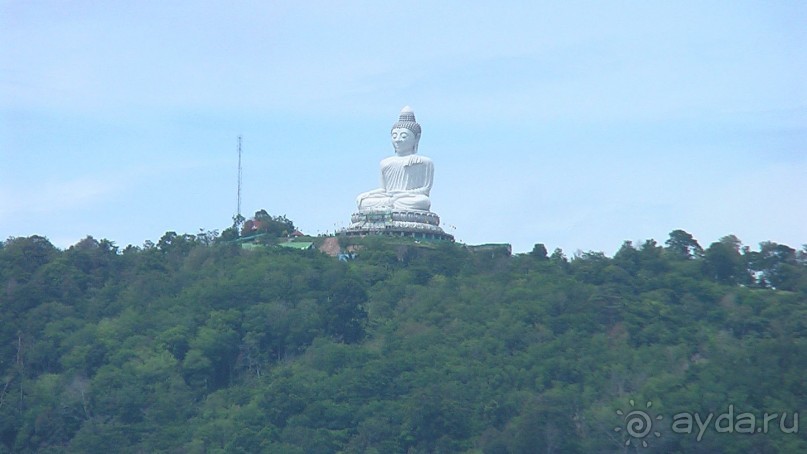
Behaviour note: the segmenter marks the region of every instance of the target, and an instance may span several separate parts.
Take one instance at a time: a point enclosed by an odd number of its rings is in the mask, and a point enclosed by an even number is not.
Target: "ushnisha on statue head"
[[[391,136],[392,142],[395,152],[398,156],[405,156],[417,153],[418,146],[421,135],[421,127],[415,119],[415,115],[413,111],[409,106],[405,106],[400,112],[399,119],[391,128]]]

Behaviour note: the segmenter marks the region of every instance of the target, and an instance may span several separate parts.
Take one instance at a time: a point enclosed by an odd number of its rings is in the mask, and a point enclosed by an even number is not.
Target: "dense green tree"
[[[367,300],[367,293],[362,284],[356,280],[346,280],[338,283],[330,291],[325,309],[326,331],[337,338],[349,343],[360,341],[364,335],[364,325],[367,318],[367,313],[363,306]]]
[[[2,252],[3,261],[1,262],[2,268],[7,277],[20,281],[28,280],[37,269],[47,263],[53,258],[58,255],[58,251],[45,237],[34,235],[34,236],[23,238],[10,238],[4,242],[4,246]]]
[[[536,259],[541,260],[548,260],[548,252],[545,245],[542,243],[536,243],[530,253],[530,256]]]
[[[673,231],[669,233],[669,238],[665,243],[667,246],[667,250],[676,256],[687,259],[700,258],[703,254],[703,249],[689,232],[679,229]]]
[[[566,269],[568,265],[568,260],[566,256],[561,248],[556,248],[550,256],[550,262],[562,269]]]
[[[711,244],[704,254],[704,261],[703,265],[704,271],[709,277],[721,283],[747,283],[749,279],[744,259],[740,252],[740,242],[732,235]]]
[[[748,251],[746,255],[749,269],[754,272],[759,273],[758,281],[762,287],[769,286],[786,290],[794,290],[798,285],[800,274],[798,271],[797,254],[796,250],[788,246],[779,244],[772,242],[761,242],[759,252]]]
[[[249,236],[259,234],[265,234],[271,237],[276,237],[287,236],[293,233],[296,229],[292,221],[284,216],[272,216],[263,209],[256,212],[253,218],[245,221],[241,231],[241,236]]]

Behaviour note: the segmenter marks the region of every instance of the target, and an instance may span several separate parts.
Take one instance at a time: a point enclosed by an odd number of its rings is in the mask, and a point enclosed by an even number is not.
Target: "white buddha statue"
[[[399,121],[394,124],[391,130],[391,138],[396,155],[381,160],[381,188],[360,194],[357,198],[359,212],[380,211],[423,211],[428,212],[431,206],[429,194],[432,187],[434,167],[431,159],[416,154],[421,134],[421,126],[416,122],[414,113],[410,107],[406,106],[400,112]]]

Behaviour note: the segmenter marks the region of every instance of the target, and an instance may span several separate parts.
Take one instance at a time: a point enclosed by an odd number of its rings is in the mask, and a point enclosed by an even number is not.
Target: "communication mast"
[[[242,137],[240,134],[237,141],[238,163],[237,193],[237,213],[234,219],[236,225],[240,225],[244,220],[244,219],[241,213],[241,201],[242,179]]]

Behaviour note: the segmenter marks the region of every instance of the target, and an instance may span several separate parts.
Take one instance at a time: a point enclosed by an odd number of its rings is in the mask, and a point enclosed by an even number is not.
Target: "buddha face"
[[[410,130],[405,128],[394,128],[391,132],[391,136],[392,142],[395,152],[398,156],[406,156],[416,152],[418,141],[416,134]]]

